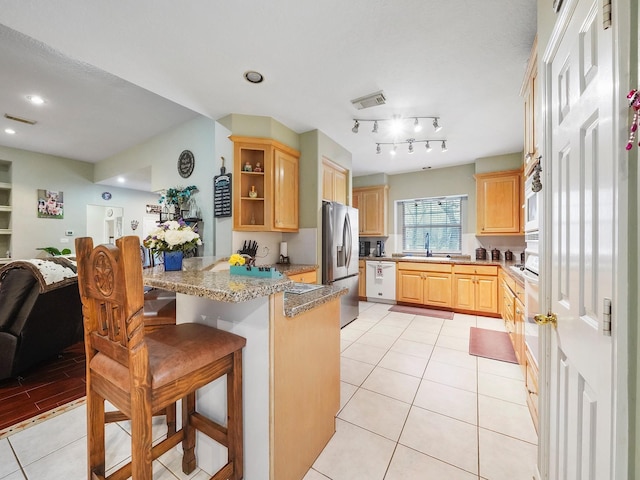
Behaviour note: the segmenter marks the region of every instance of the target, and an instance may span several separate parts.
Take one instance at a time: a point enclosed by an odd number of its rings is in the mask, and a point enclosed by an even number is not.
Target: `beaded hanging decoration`
[[[630,128],[630,133],[629,140],[626,146],[626,150],[630,150],[632,149],[635,136],[637,130],[640,123],[640,92],[634,89],[629,92],[627,96],[629,103],[629,107],[634,110],[634,114],[632,122]],[[638,144],[640,147],[640,142]]]

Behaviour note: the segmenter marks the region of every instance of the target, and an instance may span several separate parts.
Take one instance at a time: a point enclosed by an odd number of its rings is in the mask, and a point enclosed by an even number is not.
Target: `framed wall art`
[[[38,218],[45,218],[64,219],[64,209],[63,192],[50,190],[38,189],[37,192],[38,200],[37,211]]]

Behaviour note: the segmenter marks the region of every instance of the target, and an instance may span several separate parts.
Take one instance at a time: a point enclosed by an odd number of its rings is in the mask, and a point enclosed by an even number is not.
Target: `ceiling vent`
[[[38,122],[31,120],[29,120],[24,118],[18,117],[5,113],[4,116],[7,119],[23,123],[31,125],[34,125]]]
[[[382,105],[386,103],[386,99],[382,91],[379,91],[350,101],[358,110],[376,106]]]

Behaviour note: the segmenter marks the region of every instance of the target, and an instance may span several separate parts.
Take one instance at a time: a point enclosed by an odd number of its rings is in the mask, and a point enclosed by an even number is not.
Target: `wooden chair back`
[[[138,358],[138,372],[148,366],[144,336],[144,295],[142,277],[142,265],[140,259],[140,245],[138,236],[127,236],[116,239],[116,245],[107,244],[98,246],[94,249],[92,237],[76,238],[76,253],[78,272],[78,285],[83,306],[85,341],[88,362],[98,351],[125,366],[129,367],[133,358]]]

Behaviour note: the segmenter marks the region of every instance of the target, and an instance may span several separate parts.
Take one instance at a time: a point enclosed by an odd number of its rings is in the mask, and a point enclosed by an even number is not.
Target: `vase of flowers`
[[[202,244],[199,234],[195,231],[181,219],[177,221],[173,220],[162,223],[143,240],[143,244],[153,252],[162,252],[164,256],[165,271],[182,270],[182,260],[184,253],[192,250]]]

